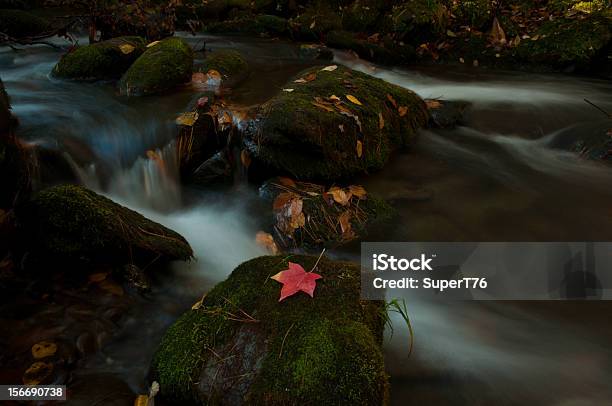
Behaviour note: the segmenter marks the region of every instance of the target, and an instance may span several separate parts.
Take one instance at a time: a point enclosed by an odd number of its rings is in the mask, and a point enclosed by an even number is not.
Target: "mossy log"
[[[159,93],[169,90],[190,81],[193,68],[193,50],[183,39],[172,37],[163,40],[156,44],[149,47],[131,66],[121,79],[119,84],[120,94],[128,96],[141,96]]]
[[[245,132],[245,144],[252,157],[277,174],[287,174],[300,180],[337,180],[383,168],[393,151],[410,145],[416,138],[417,129],[428,122],[428,113],[424,101],[412,91],[339,65],[334,71],[327,71],[319,67],[307,69],[299,74],[283,87],[293,91],[283,91],[260,107],[256,119],[247,124]]]
[[[73,185],[60,185],[43,190],[16,212],[22,228],[21,233],[27,242],[27,246],[36,256],[63,261],[72,260],[84,260],[90,262],[118,264],[134,263],[147,265],[153,259],[172,260],[189,260],[193,254],[191,247],[181,235],[165,227],[146,218],[138,213],[120,205],[107,198],[81,186]]]
[[[110,40],[79,47],[64,55],[55,66],[52,72],[53,76],[60,78],[82,80],[118,79],[146,49],[146,43],[144,39],[140,37],[119,37]]]
[[[317,283],[313,298],[301,293],[278,302],[281,286],[269,277],[288,268],[288,261],[300,264],[308,272],[315,264],[317,257],[299,256],[272,256],[253,259],[237,267],[227,280],[219,284],[205,296],[201,304],[183,315],[167,330],[152,361],[151,378],[159,382],[162,397],[174,404],[225,405],[281,405],[285,406],[311,404],[356,405],[386,405],[388,390],[388,379],[385,372],[381,346],[384,325],[383,308],[380,302],[360,301],[360,268],[353,264],[321,259],[316,272],[323,276]]]

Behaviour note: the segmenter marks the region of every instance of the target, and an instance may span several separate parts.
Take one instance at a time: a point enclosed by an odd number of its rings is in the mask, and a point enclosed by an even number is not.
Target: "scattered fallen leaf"
[[[406,115],[408,111],[408,108],[404,106],[399,106],[398,111],[400,117],[402,117]]]
[[[453,32],[454,31],[449,30],[448,31],[447,29],[446,34],[448,37],[452,37],[453,38],[458,36]]]
[[[129,44],[125,43],[127,44],[123,44],[119,45],[119,48],[122,53],[126,55],[132,53],[135,49],[135,47],[133,45]]]
[[[158,44],[161,41],[154,41],[150,43],[147,46],[147,48],[152,47]]]
[[[44,362],[35,362],[26,370],[22,378],[23,383],[26,385],[38,385],[51,375],[53,368],[53,364]]]
[[[492,43],[502,45],[506,44],[507,40],[506,35],[497,17],[494,17],[492,28],[490,34],[490,39]]]
[[[271,277],[271,279],[283,284],[280,295],[279,302],[301,291],[307,293],[310,297],[314,297],[314,291],[316,287],[316,280],[321,279],[321,275],[311,272],[306,272],[302,266],[296,263],[288,262],[288,269],[282,271]]]
[[[397,103],[393,97],[392,95],[388,94],[387,93],[387,98],[391,103],[394,108],[396,108],[398,107]]]
[[[201,308],[203,304],[203,302],[206,296],[206,293],[203,294],[203,295],[197,302],[192,305],[191,309],[193,310],[197,310]]]
[[[312,102],[313,105],[321,109],[325,110],[329,112],[334,112],[334,109],[331,107],[326,105],[319,102]]]
[[[362,104],[355,96],[348,94],[347,93],[346,97],[348,100],[354,104],[361,106],[362,106]]]
[[[197,112],[185,112],[178,116],[175,121],[177,125],[193,126],[196,122],[197,121],[199,116]]]
[[[57,352],[57,346],[55,343],[48,341],[41,341],[41,342],[34,344],[31,349],[32,355],[34,359],[39,359],[47,357],[52,356]]]
[[[345,131],[344,125],[343,124],[339,124],[341,125],[338,125],[338,127],[341,133],[344,133]]]
[[[358,158],[361,158],[363,154],[363,146],[362,141],[358,140],[357,139],[356,147],[356,151]]]
[[[351,194],[359,198],[360,199],[365,199],[367,195],[366,191],[362,186],[358,185],[352,185],[348,187]]]
[[[384,129],[385,123],[385,121],[382,112],[379,112],[378,116],[379,118],[379,128],[380,130]]]
[[[282,89],[284,92],[288,92],[290,93],[294,91],[294,89],[292,88],[286,88]]]
[[[278,195],[275,199],[273,203],[273,209],[274,211],[278,211],[284,208],[287,203],[296,196],[295,194],[288,192],[283,192]]]
[[[97,283],[101,282],[107,278],[108,276],[108,272],[102,272],[98,273],[90,274],[88,279],[90,283]]]
[[[463,64],[464,62],[465,64],[465,61],[463,57],[460,57],[459,60],[459,62]]]
[[[222,77],[221,73],[216,70],[212,69],[206,73],[206,75],[208,78],[208,80],[219,81],[223,78]]]
[[[321,69],[321,71],[326,71],[331,72],[336,70],[338,66],[336,65],[330,65]]]
[[[149,406],[149,397],[148,395],[144,395],[140,394],[142,395],[138,395],[134,402],[134,406]]]
[[[279,250],[277,245],[272,235],[263,231],[259,231],[256,235],[256,243],[260,246],[266,249],[267,252],[273,255],[278,254]]]
[[[331,187],[328,191],[327,193],[331,195],[334,201],[344,206],[348,205],[352,196],[350,192],[347,193],[346,191],[338,187]],[[360,141],[357,142],[360,143]]]
[[[339,217],[338,220],[340,224],[342,234],[345,235],[349,234],[351,231],[351,225],[350,221],[351,217],[351,214],[349,210],[345,210]]]
[[[295,181],[290,178],[286,177],[279,177],[278,179],[279,183],[285,186],[295,187],[297,186],[295,182]]]
[[[248,151],[243,149],[241,152],[240,156],[242,165],[246,168],[250,168],[249,167],[252,161]]]
[[[316,22],[316,20],[312,20],[314,21],[310,24],[309,29],[311,29],[311,30],[315,28]]]
[[[333,102],[336,103],[341,101],[341,100],[338,96],[334,95],[331,95],[328,99]]]

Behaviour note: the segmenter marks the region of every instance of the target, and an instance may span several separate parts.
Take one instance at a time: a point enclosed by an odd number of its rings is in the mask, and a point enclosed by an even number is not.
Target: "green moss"
[[[448,11],[445,5],[441,1],[435,0],[411,0],[394,6],[389,14],[390,25],[389,29],[394,34],[397,39],[416,44],[435,36],[445,32],[448,22]]]
[[[287,261],[298,263],[309,271],[317,258],[303,256],[279,257],[258,257],[241,265],[223,282],[206,295],[201,308],[188,311],[167,331],[153,359],[152,378],[160,383],[161,395],[172,402],[184,404],[225,404],[235,402],[256,405],[341,404],[350,405],[381,405],[386,400],[388,388],[379,339],[382,335],[381,303],[360,301],[360,270],[356,265],[322,259],[317,270],[323,277],[317,284],[314,299],[300,293],[279,303],[280,284],[268,278],[287,267]],[[253,317],[257,322],[248,322],[248,316]]]
[[[145,40],[139,37],[121,37],[90,45],[78,47],[63,56],[59,62],[55,66],[52,72],[54,76],[62,78],[86,80],[113,79],[119,78],[144,51],[146,48]],[[124,46],[124,51],[120,48]],[[134,47],[131,51],[129,47]]]
[[[587,63],[610,43],[612,36],[612,11],[596,13],[587,16],[583,19],[572,19],[562,18],[545,22],[536,33],[532,34],[538,40],[529,40],[521,41],[516,54],[521,58],[536,63],[544,63],[559,67],[573,63],[580,65]]]
[[[282,92],[261,107],[260,118],[247,129],[247,141],[254,157],[279,172],[289,174],[298,179],[317,179],[336,180],[382,168],[387,161],[391,152],[411,144],[416,135],[416,130],[427,122],[428,114],[424,103],[414,92],[362,73],[340,66],[333,72],[321,71],[321,67],[309,69],[298,74],[295,79],[315,73],[316,79],[307,83],[297,84],[292,80],[283,87],[294,88],[294,92]],[[332,107],[330,111],[313,104],[317,97],[327,98],[334,95],[342,99],[341,105],[349,114]],[[361,107],[347,100],[346,94],[354,95],[361,103]],[[362,155],[358,157],[357,148],[358,140],[362,146]],[[405,114],[399,115],[399,107],[405,108]],[[385,125],[380,129],[380,115]]]
[[[243,57],[238,51],[230,50],[219,50],[207,54],[204,64],[199,68],[202,72],[206,72],[212,69],[219,71],[222,74],[228,77],[245,74],[249,70],[249,65]]]
[[[147,49],[131,66],[121,79],[119,86],[121,95],[135,96],[148,95],[166,91],[191,80],[193,65],[193,50],[183,39],[172,37],[161,41]]]
[[[357,32],[369,32],[378,30],[383,9],[385,5],[385,2],[380,0],[357,0],[343,10],[342,15],[342,24],[344,29]]]
[[[298,15],[290,21],[291,33],[295,39],[309,41],[319,41],[327,33],[333,30],[338,30],[342,28],[342,20],[341,16],[330,8],[328,4],[324,3],[318,5],[313,5],[305,8],[303,12]]]
[[[212,33],[236,33],[245,34],[268,35],[276,36],[288,33],[288,23],[284,18],[272,15],[263,15],[253,16],[248,14],[246,15],[237,17],[229,20],[212,22],[206,25],[205,31]]]
[[[18,217],[23,226],[22,232],[32,250],[43,256],[62,259],[80,259],[121,264],[137,262],[141,265],[147,265],[149,261],[155,258],[189,260],[192,256],[192,250],[184,238],[177,233],[141,215],[83,187],[74,185],[62,185],[43,190],[30,202],[18,210]]]
[[[12,37],[19,38],[35,36],[50,31],[52,28],[48,21],[42,18],[22,10],[0,9],[0,32],[4,33]]]
[[[451,10],[456,19],[457,25],[468,25],[480,29],[488,28],[489,24],[493,17],[493,2],[489,0],[463,0],[465,1],[454,2],[452,3]]]

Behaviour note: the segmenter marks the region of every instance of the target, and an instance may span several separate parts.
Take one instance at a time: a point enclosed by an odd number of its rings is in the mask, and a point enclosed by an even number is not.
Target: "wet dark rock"
[[[70,183],[75,184],[79,182],[79,178],[77,173],[66,154],[57,149],[51,148],[41,145],[32,146],[31,154],[32,158],[32,177],[35,189],[39,190],[46,187],[62,184]]]
[[[268,277],[287,268],[286,258],[279,256],[258,258],[241,264],[225,282],[220,283],[206,295],[200,308],[188,311],[167,330],[153,359],[151,378],[159,382],[162,398],[172,404],[208,404],[213,401],[220,405],[253,404],[280,404],[287,405],[318,404],[375,405],[384,403],[389,390],[381,349],[384,320],[380,302],[360,301],[360,269],[352,264],[322,259],[316,271],[324,276],[318,282],[313,299],[302,292],[278,303],[280,285]],[[316,257],[292,256],[291,260],[309,270],[315,265]]]
[[[4,87],[2,80],[0,78],[0,137],[5,136],[10,133],[15,123],[10,111],[11,107],[9,97]]]
[[[331,31],[326,38],[326,44],[331,47],[341,49],[350,50],[354,52],[361,58],[383,64],[403,64],[415,60],[415,51],[412,45],[396,43],[390,39],[384,39],[382,42],[374,43],[356,37],[355,34],[345,31]]]
[[[42,18],[23,10],[9,9],[0,9],[0,32],[4,33],[14,38],[23,38],[37,36],[52,31],[51,25],[46,19]]]
[[[121,271],[121,277],[126,283],[129,288],[133,289],[138,292],[142,293],[146,293],[151,291],[151,281],[149,277],[144,273],[144,271],[137,266],[133,264],[128,264],[123,267]]]
[[[298,55],[300,59],[307,60],[333,60],[333,52],[328,48],[322,45],[316,44],[302,44],[300,46]]]
[[[439,128],[452,128],[458,125],[462,124],[465,112],[470,106],[469,102],[457,101],[433,100],[428,102],[428,108],[430,116],[430,125]]]
[[[59,78],[79,80],[89,80],[118,79],[146,49],[146,41],[140,37],[120,37],[89,45],[85,45],[71,50],[60,59],[53,69],[52,75]]]
[[[291,92],[282,92],[260,107],[256,119],[248,123],[245,132],[245,144],[253,159],[253,168],[262,163],[277,174],[287,174],[300,180],[337,180],[382,168],[393,151],[410,146],[416,136],[416,130],[427,122],[428,116],[425,104],[414,92],[339,65],[334,71],[323,71],[321,67],[306,69],[282,87],[295,89]],[[309,75],[316,75],[316,79],[305,83],[293,82]],[[351,102],[346,95],[354,97],[358,103]]]
[[[608,119],[602,119],[576,125],[563,130],[556,135],[549,144],[551,147],[568,151],[578,154],[581,158],[609,163],[612,163],[612,120]]]
[[[50,188],[38,193],[33,199],[18,210],[18,217],[22,225],[20,231],[27,246],[36,256],[65,261],[91,261],[110,264],[117,263],[122,264],[141,261],[146,264],[159,257],[163,260],[189,260],[193,253],[187,241],[177,233],[159,224],[147,219],[138,213],[124,207],[83,187],[74,185],[64,185]]]
[[[278,36],[288,34],[288,22],[284,18],[272,15],[259,15],[255,16],[249,15],[244,15],[233,19],[223,21],[213,22],[206,25],[205,31],[211,33],[231,33],[250,34],[264,36]]]
[[[218,152],[199,166],[193,173],[190,178],[190,183],[197,186],[204,187],[215,185],[230,184],[233,182],[233,177],[234,167],[229,159],[225,150]]]
[[[137,395],[132,391],[127,383],[115,375],[99,373],[101,374],[86,374],[77,376],[74,383],[70,385],[69,397],[71,406],[89,406],[93,405],[106,406],[133,406],[135,400]]]
[[[89,332],[84,332],[77,337],[76,343],[76,347],[82,357],[86,357],[95,353],[98,349],[95,336]]]
[[[119,84],[120,94],[127,96],[142,96],[165,92],[191,80],[193,65],[193,50],[183,39],[171,37],[151,46],[136,60],[122,77]]]

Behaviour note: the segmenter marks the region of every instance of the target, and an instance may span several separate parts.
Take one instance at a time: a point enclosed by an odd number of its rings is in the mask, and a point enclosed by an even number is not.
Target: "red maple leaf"
[[[280,297],[279,302],[290,296],[302,291],[313,297],[314,292],[316,285],[315,281],[321,278],[321,275],[311,272],[305,272],[304,268],[300,265],[295,263],[289,262],[289,266],[287,270],[282,271],[271,277],[273,279],[283,284]]]

